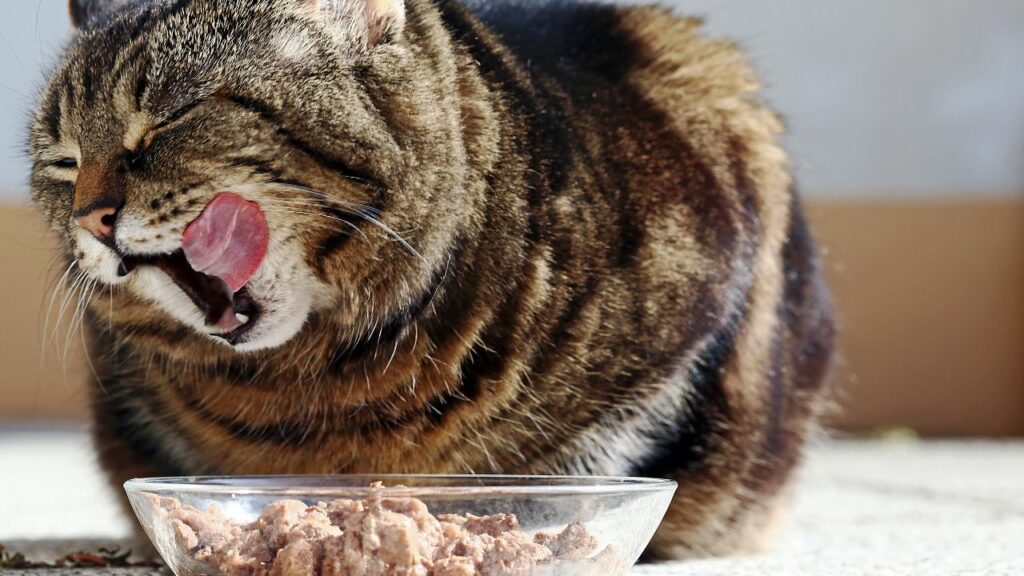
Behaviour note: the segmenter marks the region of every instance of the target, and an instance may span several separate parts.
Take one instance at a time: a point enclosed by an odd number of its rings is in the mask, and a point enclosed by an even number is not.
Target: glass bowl
[[[193,477],[138,479],[124,485],[138,520],[162,557],[177,576],[226,573],[267,576],[277,559],[289,558],[288,571],[279,565],[273,574],[325,576],[359,572],[330,559],[364,557],[374,568],[360,568],[367,574],[423,575],[616,576],[628,574],[656,531],[676,490],[675,481],[630,478],[491,476],[388,475]],[[406,534],[398,525],[415,530],[434,525],[433,539],[452,554],[472,557],[435,563],[439,548],[410,547],[422,551],[417,557],[424,567],[413,571],[392,570],[396,556],[388,546],[409,547],[409,540],[427,542],[430,536]],[[293,518],[330,518],[325,528],[288,527],[286,510],[292,510]],[[286,554],[280,547],[315,532],[309,539],[321,543],[303,551],[301,542]],[[462,528],[477,534],[461,544],[443,540]],[[458,515],[437,520],[409,520],[429,510],[430,515]],[[491,543],[491,551],[475,552],[465,542]],[[220,563],[227,557],[238,561],[240,547],[245,547],[243,565]],[[460,523],[469,515],[487,518],[472,526]],[[333,543],[325,545],[323,530],[332,530]],[[519,534],[500,534],[516,528],[509,516],[516,516]],[[542,542],[551,552],[535,551]],[[516,552],[521,544],[532,552]]]

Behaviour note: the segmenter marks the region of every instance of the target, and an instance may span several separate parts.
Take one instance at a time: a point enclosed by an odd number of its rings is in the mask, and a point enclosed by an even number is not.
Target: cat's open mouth
[[[188,297],[204,315],[206,325],[210,332],[234,345],[255,325],[261,309],[246,286],[260,267],[267,253],[269,232],[265,216],[259,205],[230,192],[224,192],[216,196],[196,219],[187,226],[182,237],[182,248],[169,254],[139,255],[122,255],[119,273],[126,276],[140,266],[153,266],[164,272]]]
[[[245,286],[234,292],[222,279],[194,270],[181,249],[170,254],[135,256],[125,256],[120,265],[119,274],[126,276],[137,268],[144,266],[153,266],[167,274],[178,287],[184,292],[203,314],[207,325],[218,336],[235,345],[256,323],[261,312],[259,305],[252,297]]]

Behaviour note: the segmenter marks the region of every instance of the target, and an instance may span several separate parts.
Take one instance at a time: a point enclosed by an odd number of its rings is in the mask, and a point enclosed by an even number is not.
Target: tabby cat
[[[757,97],[758,81],[733,43],[702,37],[698,23],[660,8],[563,3],[462,4],[447,0],[78,0],[70,2],[75,35],[41,95],[30,133],[33,200],[63,242],[70,277],[83,290],[94,380],[92,403],[98,456],[115,485],[130,477],[159,475],[391,472],[638,475],[677,479],[682,486],[647,555],[655,560],[756,550],[772,529],[805,440],[824,404],[833,333],[829,302],[779,138],[782,123]]]

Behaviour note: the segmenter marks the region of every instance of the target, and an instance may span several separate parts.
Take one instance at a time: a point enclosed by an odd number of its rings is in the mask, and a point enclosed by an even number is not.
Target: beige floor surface
[[[789,523],[776,550],[762,556],[638,568],[636,574],[646,576],[1004,576],[1024,576],[1024,442],[829,442],[813,448],[803,471]],[[0,429],[0,543],[27,539],[122,538],[131,527],[119,514],[95,467],[85,434],[73,430],[53,431]]]

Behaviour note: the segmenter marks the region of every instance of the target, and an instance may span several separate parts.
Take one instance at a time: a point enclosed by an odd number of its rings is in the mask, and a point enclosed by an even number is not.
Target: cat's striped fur
[[[385,472],[553,473],[663,476],[680,481],[680,491],[648,554],[655,559],[753,550],[769,531],[805,441],[822,406],[833,332],[827,297],[784,153],[779,146],[780,122],[757,98],[758,83],[734,44],[700,37],[697,24],[661,9],[568,4],[497,4],[468,8],[451,1],[367,2],[374,12],[364,24],[365,2],[170,0],[72,4],[81,28],[41,98],[31,136],[34,198],[80,268],[101,281],[88,313],[95,381],[93,403],[99,457],[115,483],[139,475]],[[118,240],[123,251],[176,249],[182,230],[218,190],[242,190],[265,207],[272,229],[271,255],[254,281],[270,309],[265,330],[241,353],[194,328],[174,287],[153,270],[123,279],[110,276],[111,250],[91,244],[71,222],[76,176],[54,160],[71,154],[81,165],[114,165],[104,175],[127,191]],[[417,254],[365,218],[370,214],[408,241]],[[145,149],[120,164],[140,134],[150,134]],[[301,317],[297,327],[275,312],[275,305]]]

